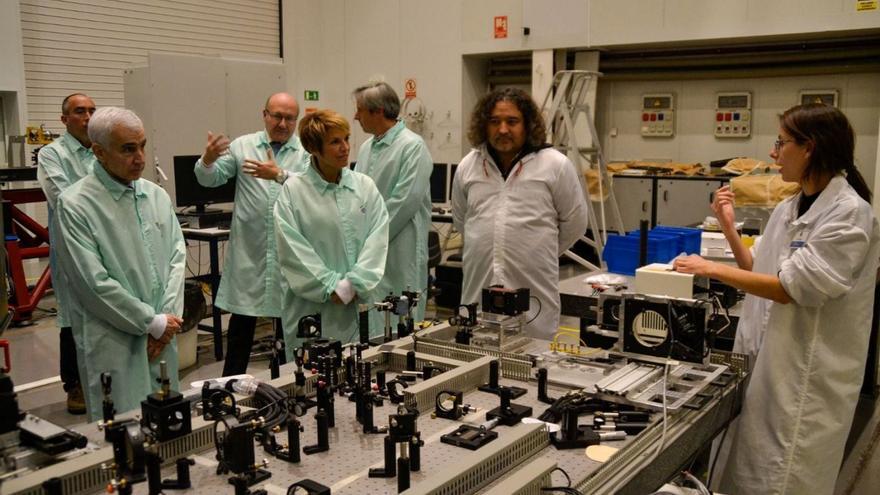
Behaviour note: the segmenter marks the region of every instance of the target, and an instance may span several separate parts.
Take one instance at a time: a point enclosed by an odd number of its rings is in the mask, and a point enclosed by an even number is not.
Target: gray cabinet
[[[624,229],[627,231],[639,228],[640,220],[652,220],[654,181],[651,177],[615,176],[613,180],[613,187],[616,200],[621,213]],[[614,225],[609,220],[609,226]]]
[[[639,220],[648,220],[652,227],[658,225],[681,226],[693,226],[701,223],[706,216],[712,215],[711,207],[712,195],[716,189],[729,182],[728,178],[707,178],[656,176],[634,176],[616,175],[613,180],[614,193],[620,210],[625,230],[628,231],[639,228]]]
[[[708,216],[713,214],[711,208],[712,194],[727,181],[716,179],[680,179],[658,178],[656,189],[657,193],[655,225],[684,226],[694,226],[701,223]]]

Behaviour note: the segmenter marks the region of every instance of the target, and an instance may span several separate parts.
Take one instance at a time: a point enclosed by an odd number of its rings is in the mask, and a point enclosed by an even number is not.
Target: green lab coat
[[[381,196],[370,177],[343,168],[339,184],[327,183],[312,166],[290,177],[285,184],[275,208],[276,235],[283,283],[283,323],[288,359],[292,361],[294,348],[301,344],[296,337],[297,324],[303,316],[320,313],[322,317],[323,336],[349,342],[357,337],[357,305],[373,298],[372,293],[383,276],[388,244],[388,214]],[[350,281],[358,297],[347,305],[334,304],[330,298],[341,279]]]
[[[236,181],[235,201],[228,245],[224,263],[223,272],[216,300],[217,306],[233,313],[254,316],[281,317],[281,297],[274,229],[273,208],[282,186],[274,181],[256,178],[243,172],[244,159],[266,161],[270,145],[265,130],[240,137],[230,143],[229,152],[219,158],[209,167],[205,167],[200,159],[195,166],[195,173],[199,184],[208,187],[219,187],[234,177]],[[292,136],[282,147],[275,157],[276,164],[291,173],[304,169],[307,165],[309,156],[296,136]]]
[[[56,325],[61,328],[70,326],[65,308],[67,301],[67,283],[57,261],[57,249],[55,241],[60,235],[56,228],[55,213],[58,197],[64,190],[90,173],[97,162],[91,149],[84,147],[72,134],[66,133],[51,143],[41,148],[38,154],[37,178],[46,197],[48,208],[48,221],[50,240],[50,266],[53,290],[56,297],[57,309]]]
[[[360,147],[355,170],[371,177],[384,199],[389,215],[389,245],[384,277],[375,292],[380,298],[392,293],[398,296],[405,290],[421,292],[419,305],[414,308],[413,315],[416,321],[421,321],[424,317],[428,278],[427,257],[427,239],[431,215],[430,178],[433,168],[433,160],[425,143],[421,137],[406,128],[404,121],[399,121],[379,139],[371,137]],[[385,323],[385,313],[373,310],[370,314],[370,329],[373,336],[382,335]],[[397,317],[393,317],[392,323],[396,332]]]
[[[100,418],[102,399],[100,373],[110,371],[112,378],[112,395],[117,411],[122,412],[136,408],[148,394],[158,388],[159,360],[167,361],[172,388],[178,389],[178,367],[176,339],[164,349],[159,359],[149,363],[147,357],[148,326],[156,314],[167,313],[182,316],[186,256],[184,240],[169,197],[159,186],[143,179],[134,181],[130,187],[114,181],[99,163],[92,173],[66,190],[58,199],[59,261],[70,282],[70,318],[77,347],[78,364],[90,422]]]

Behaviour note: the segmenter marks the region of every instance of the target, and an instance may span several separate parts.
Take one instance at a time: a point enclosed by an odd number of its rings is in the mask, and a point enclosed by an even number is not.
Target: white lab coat
[[[528,154],[514,165],[506,181],[483,144],[463,158],[457,169],[453,183],[452,206],[455,227],[463,236],[463,273],[462,304],[481,302],[482,288],[498,284],[514,289],[528,287],[538,303],[532,298],[527,320],[535,318],[526,328],[527,333],[538,338],[551,339],[558,329],[560,312],[558,257],[586,232],[588,217],[586,199],[577,174],[571,161],[555,149],[547,148]]]
[[[829,494],[833,491],[859,393],[865,367],[880,246],[880,228],[870,205],[861,199],[842,176],[835,177],[803,216],[797,219],[798,195],[787,199],[775,208],[756,253],[755,270],[776,273],[793,302],[787,305],[772,303],[749,307],[740,322],[738,341],[746,340],[748,345],[738,344],[738,350],[760,347],[737,426],[731,433],[730,456],[724,467],[718,488],[721,492],[736,494],[756,493]]]

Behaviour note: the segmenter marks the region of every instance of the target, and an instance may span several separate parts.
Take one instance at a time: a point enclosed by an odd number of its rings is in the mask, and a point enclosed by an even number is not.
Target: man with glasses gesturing
[[[308,166],[309,156],[294,133],[299,107],[294,97],[286,93],[277,93],[269,97],[262,112],[265,130],[239,137],[231,142],[225,135],[209,133],[204,153],[195,166],[195,173],[199,183],[207,187],[219,187],[232,178],[236,179],[235,205],[223,273],[215,304],[231,313],[227,342],[228,349],[223,371],[224,376],[246,373],[252,346],[257,317],[271,317],[275,321],[276,335],[280,335],[281,295],[273,217],[274,206],[283,184],[289,175]]]

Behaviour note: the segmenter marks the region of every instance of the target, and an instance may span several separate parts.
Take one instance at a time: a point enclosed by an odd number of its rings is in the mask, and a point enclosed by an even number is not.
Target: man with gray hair
[[[50,238],[50,263],[53,289],[57,304],[56,324],[60,329],[59,349],[60,367],[60,374],[64,389],[67,393],[67,411],[72,414],[85,414],[86,410],[77,367],[76,348],[72,332],[67,316],[66,302],[67,283],[58,264],[56,241],[59,236],[56,227],[55,213],[58,197],[64,190],[90,173],[95,163],[95,157],[91,149],[91,141],[88,135],[88,123],[96,108],[93,99],[83,93],[74,93],[63,99],[61,107],[61,120],[64,124],[67,132],[51,143],[41,148],[38,154],[37,177],[47,201]]]
[[[384,277],[373,293],[378,301],[391,293],[398,295],[405,290],[421,293],[420,300],[412,315],[416,321],[422,321],[424,315],[428,277],[427,258],[427,239],[431,213],[430,178],[433,168],[433,160],[423,139],[408,129],[399,117],[400,101],[392,87],[383,81],[360,86],[353,91],[356,107],[355,118],[365,132],[373,135],[360,147],[355,170],[372,178],[383,197],[389,214],[389,245]],[[375,336],[385,323],[384,316],[376,311],[370,311],[370,333]]]
[[[141,177],[145,165],[144,150],[146,143],[142,121],[132,112],[124,108],[106,107],[95,111],[87,130],[98,162],[91,173],[62,193],[58,199],[59,259],[70,284],[70,320],[76,343],[80,376],[83,382],[89,421],[99,419],[102,409],[101,373],[109,372],[112,380],[112,397],[118,412],[135,409],[157,384],[160,360],[166,362],[172,388],[178,388],[178,364],[175,334],[180,332],[185,270],[185,244],[170,199],[164,190]]]

